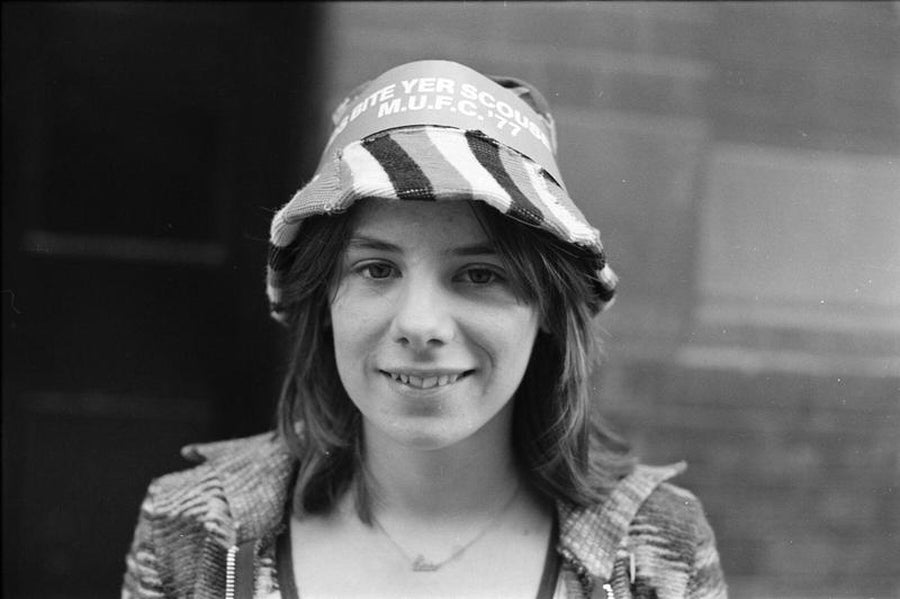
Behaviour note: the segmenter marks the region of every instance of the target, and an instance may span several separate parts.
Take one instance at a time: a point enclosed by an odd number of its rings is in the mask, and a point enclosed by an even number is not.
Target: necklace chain
[[[372,519],[376,526],[406,560],[410,562],[412,571],[417,572],[435,572],[445,565],[457,559],[469,548],[479,540],[500,521],[501,517],[509,510],[519,493],[520,488],[518,484],[514,492],[502,507],[473,538],[458,548],[448,557],[438,562],[434,562],[427,559],[420,553],[413,558],[409,553],[384,527],[373,514]]]

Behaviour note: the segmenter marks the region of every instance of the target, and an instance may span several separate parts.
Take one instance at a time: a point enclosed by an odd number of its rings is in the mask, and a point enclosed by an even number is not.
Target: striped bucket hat
[[[458,63],[443,61],[421,61],[400,66],[357,88],[332,114],[335,127],[314,177],[275,214],[271,226],[266,289],[273,318],[283,323],[286,319],[286,307],[281,303],[283,279],[291,267],[292,248],[303,241],[302,223],[310,216],[343,212],[359,199],[372,198],[391,200],[479,200],[518,221],[546,230],[565,242],[576,245],[596,257],[596,283],[600,311],[612,303],[618,279],[606,261],[598,230],[592,227],[568,195],[555,162],[555,123],[540,92],[521,80],[505,77],[486,77]]]

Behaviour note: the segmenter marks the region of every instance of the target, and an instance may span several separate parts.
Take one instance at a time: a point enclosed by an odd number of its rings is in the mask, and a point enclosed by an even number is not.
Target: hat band
[[[351,143],[390,129],[421,125],[449,126],[468,131],[479,131],[529,158],[543,168],[562,186],[562,179],[553,154],[552,135],[544,118],[514,93],[468,67],[449,61],[428,60],[405,64],[392,69],[369,83],[350,105],[346,106],[323,153],[319,169],[339,151]]]

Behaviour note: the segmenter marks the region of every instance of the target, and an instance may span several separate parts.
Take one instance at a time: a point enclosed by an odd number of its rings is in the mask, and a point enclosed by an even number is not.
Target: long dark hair
[[[634,463],[627,445],[593,416],[589,378],[598,356],[598,343],[591,323],[598,304],[592,281],[598,266],[596,257],[541,230],[516,221],[477,201],[469,203],[501,258],[519,297],[537,308],[541,324],[527,369],[513,401],[513,447],[519,466],[535,489],[550,499],[585,506],[599,499],[617,480],[631,471]],[[356,480],[356,505],[362,520],[370,523],[370,490],[364,475],[361,415],[344,389],[336,368],[330,324],[330,307],[344,249],[354,229],[357,204],[342,214],[311,217],[305,222],[295,247],[288,250],[295,253],[284,289],[283,303],[291,336],[288,363],[278,407],[278,430],[299,461],[293,508],[297,514],[327,513]]]

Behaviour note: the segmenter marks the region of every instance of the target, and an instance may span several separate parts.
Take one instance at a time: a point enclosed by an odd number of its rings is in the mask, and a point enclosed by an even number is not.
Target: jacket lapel
[[[684,471],[686,466],[683,462],[671,465],[658,467],[639,465],[612,490],[605,501],[595,506],[584,508],[558,502],[557,511],[560,524],[560,534],[558,550],[578,577],[586,591],[608,581],[612,576],[617,551],[628,534],[629,525],[645,500],[660,483]]]
[[[282,522],[287,505],[296,462],[286,446],[272,432],[250,438],[207,444],[190,445],[182,450],[182,454],[189,459],[205,462],[219,478],[224,498],[228,506],[235,531],[235,544],[272,534]]]
[[[181,454],[190,461],[204,463],[218,484],[223,508],[204,520],[203,525],[209,532],[204,542],[199,573],[195,586],[195,595],[198,599],[224,597],[226,564],[229,547],[251,540],[273,537],[283,522],[294,476],[296,461],[282,441],[272,432],[250,438],[186,446]]]

